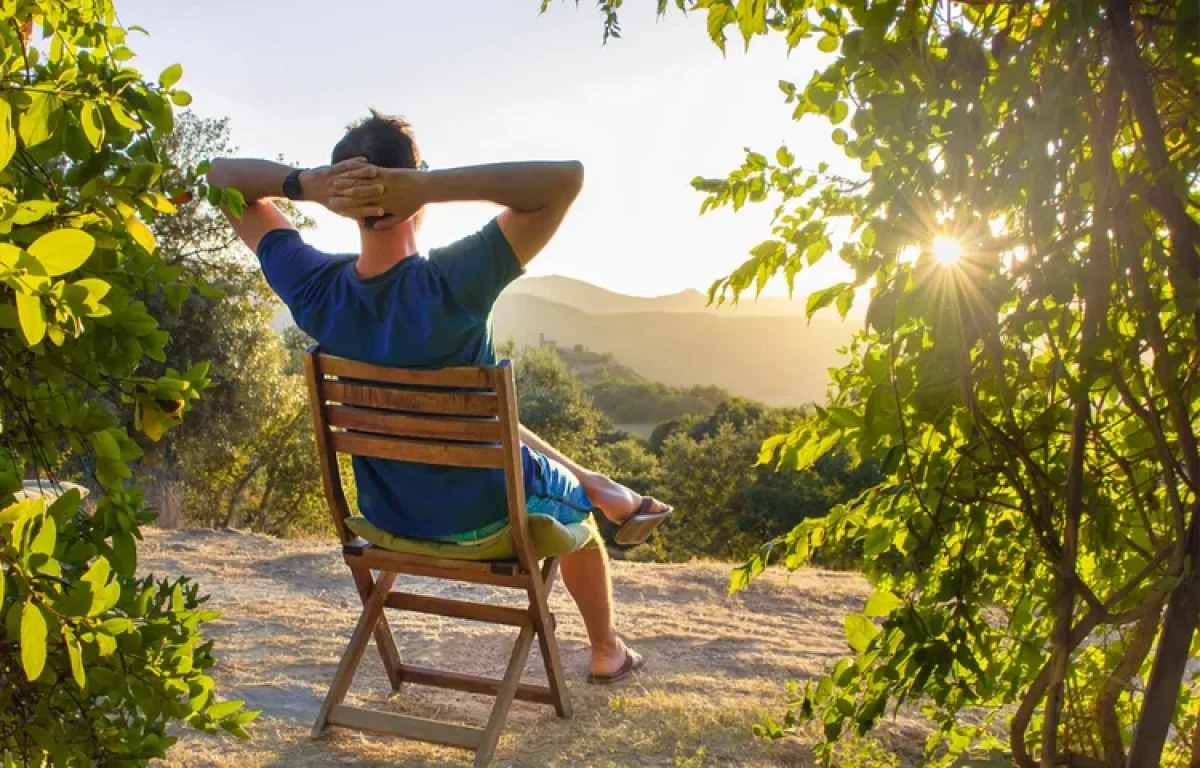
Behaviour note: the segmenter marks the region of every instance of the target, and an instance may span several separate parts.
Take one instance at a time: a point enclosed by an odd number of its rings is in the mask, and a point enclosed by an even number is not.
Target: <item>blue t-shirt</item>
[[[448,246],[402,260],[384,273],[364,280],[355,274],[355,256],[326,254],[305,243],[296,230],[272,230],[260,240],[257,253],[267,280],[289,309],[297,326],[320,344],[324,352],[357,361],[386,366],[427,369],[496,363],[491,317],[493,305],[502,290],[523,271],[495,219],[479,231]],[[501,470],[445,467],[370,458],[352,458],[360,512],[376,526],[400,535],[419,537],[452,536],[481,528],[507,517],[504,477]]]

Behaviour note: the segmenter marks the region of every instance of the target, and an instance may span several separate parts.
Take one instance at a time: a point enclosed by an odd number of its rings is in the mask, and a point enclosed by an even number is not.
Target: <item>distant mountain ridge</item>
[[[519,279],[506,290],[506,295],[520,294],[530,295],[564,304],[591,314],[611,314],[637,312],[662,312],[677,313],[714,312],[731,317],[772,316],[803,316],[805,306],[802,299],[793,300],[778,296],[767,296],[755,301],[752,295],[747,296],[737,305],[709,306],[706,294],[693,289],[656,297],[640,297],[617,293],[578,279],[555,275],[547,276],[530,276]]]
[[[613,354],[615,359],[648,379],[675,386],[714,385],[773,406],[796,405],[825,401],[830,368],[840,367],[844,361],[838,350],[846,345],[859,324],[822,313],[809,322],[801,315],[766,315],[704,309],[686,309],[687,293],[649,299],[614,294],[579,281],[544,278],[530,286],[526,277],[507,289],[496,304],[494,319],[497,338],[528,347],[551,341],[560,346],[581,345],[593,352]],[[576,305],[540,297],[549,288],[566,287],[561,295]],[[626,306],[647,307],[642,311],[613,311]]]

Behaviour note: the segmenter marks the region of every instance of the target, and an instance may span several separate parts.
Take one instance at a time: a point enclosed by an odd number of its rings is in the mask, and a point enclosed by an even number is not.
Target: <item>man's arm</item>
[[[354,191],[357,196],[346,200],[377,202],[390,215],[403,220],[411,217],[426,204],[465,201],[487,201],[506,207],[498,218],[499,225],[521,265],[525,265],[544,248],[555,233],[582,188],[583,168],[579,162],[567,162],[523,162],[486,165],[436,171],[378,168],[375,180],[365,174],[352,182],[341,182],[335,185],[339,195],[346,191]]]
[[[283,197],[283,182],[294,168],[277,162],[257,159],[219,158],[212,161],[207,181],[215,187],[238,189],[247,203],[240,219],[225,209],[225,214],[237,234],[251,250],[257,251],[258,243],[267,232],[278,229],[294,229],[289,220],[269,199]],[[333,199],[335,195],[334,179],[354,179],[367,167],[362,159],[353,159],[335,165],[301,171],[299,179],[302,195],[300,199],[319,203],[339,214],[354,218],[382,215],[382,210],[373,205],[360,205],[360,196],[371,190],[349,188],[337,191],[337,203]]]

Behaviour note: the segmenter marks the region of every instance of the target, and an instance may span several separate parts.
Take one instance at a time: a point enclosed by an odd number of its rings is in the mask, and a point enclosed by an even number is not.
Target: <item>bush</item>
[[[209,732],[221,727],[240,736],[255,713],[241,711],[241,702],[217,702],[207,670],[214,661],[199,628],[214,615],[200,609],[205,599],[193,583],[135,577],[139,527],[153,519],[131,477],[130,464],[142,455],[126,423],[154,442],[179,421],[207,383],[205,364],[145,376],[144,360],[163,361],[168,337],[138,297],[159,294],[171,302],[186,299],[193,282],[159,258],[148,222],[170,213],[204,168],[184,169],[179,185],[163,181],[170,165],[155,149],[175,127],[172,105],[187,104],[191,96],[174,87],[182,72],[175,64],[151,84],[124,62],[132,57],[110,2],[45,1],[7,4],[8,24],[0,25],[3,95],[0,99],[0,447],[0,751],[9,765],[145,764],[172,744],[167,725],[182,718]],[[71,475],[99,492],[94,506],[84,511],[79,491],[25,494],[23,477],[52,490]],[[46,38],[34,44],[35,26]]]

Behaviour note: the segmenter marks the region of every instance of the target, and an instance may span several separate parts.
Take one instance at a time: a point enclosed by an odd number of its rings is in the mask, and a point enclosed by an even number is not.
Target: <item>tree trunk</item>
[[[1196,625],[1200,615],[1200,579],[1197,564],[1200,560],[1200,528],[1197,524],[1197,512],[1194,507],[1187,531],[1186,549],[1191,565],[1185,579],[1169,595],[1163,629],[1131,746],[1127,764],[1128,768],[1156,768],[1160,765],[1161,755],[1173,717]]]
[[[1122,768],[1125,762],[1125,750],[1121,732],[1122,728],[1116,705],[1121,693],[1132,688],[1134,678],[1151,650],[1161,617],[1161,598],[1158,607],[1145,613],[1137,622],[1131,632],[1123,656],[1108,677],[1096,701],[1096,721],[1103,747],[1104,761],[1109,768]]]

